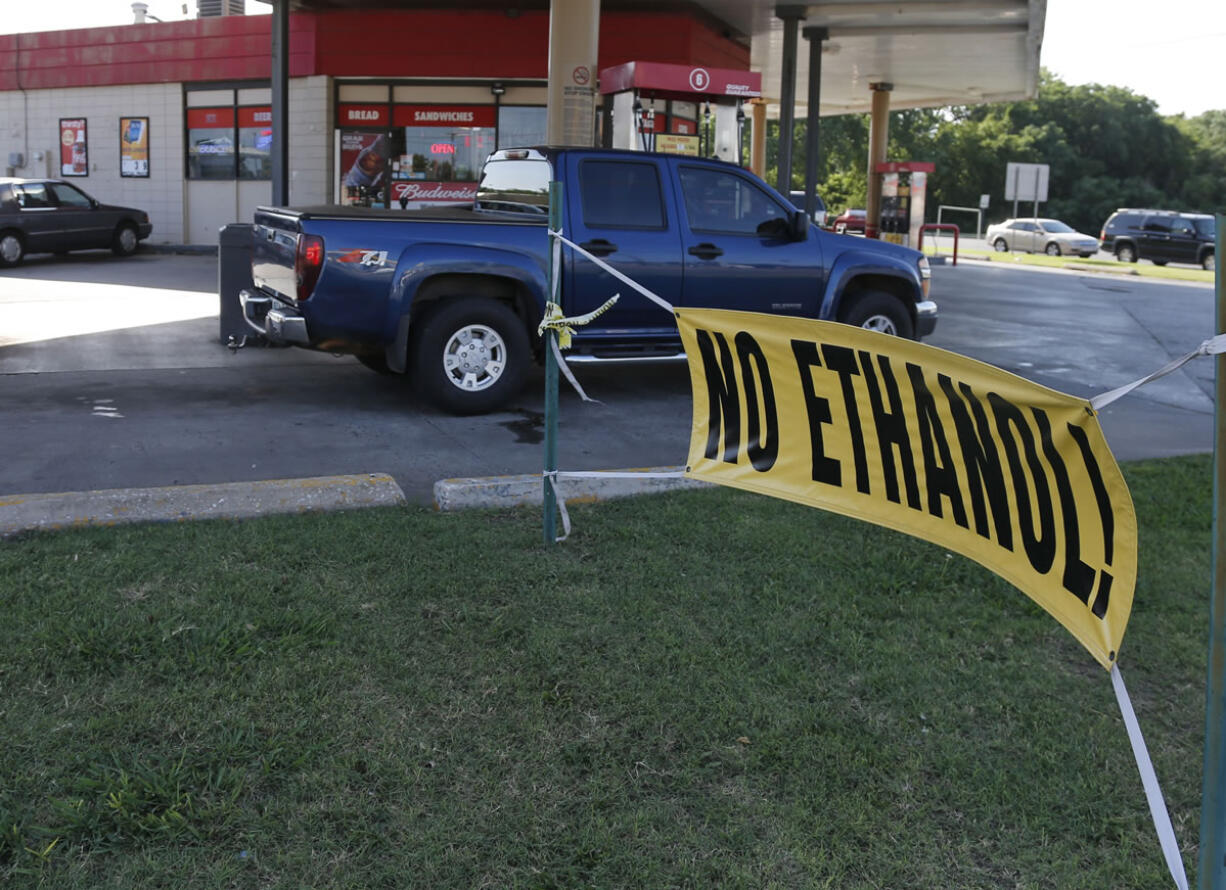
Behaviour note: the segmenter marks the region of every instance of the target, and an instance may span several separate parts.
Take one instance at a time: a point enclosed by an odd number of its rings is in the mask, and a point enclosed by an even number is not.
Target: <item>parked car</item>
[[[988,227],[985,234],[985,241],[997,251],[1043,252],[1051,256],[1075,255],[1089,257],[1095,254],[1099,248],[1098,240],[1091,235],[1078,232],[1059,220],[1044,218],[1008,219]]]
[[[0,178],[0,266],[15,266],[29,253],[47,252],[62,253],[78,249],[109,248],[117,255],[125,256],[134,253],[140,241],[150,235],[152,227],[147,213],[138,209],[104,204],[90,196],[73,184],[57,179],[32,179]]]
[[[1160,210],[1121,208],[1112,214],[1104,224],[1100,236],[1102,249],[1114,254],[1119,261],[1135,262],[1139,259],[1149,259],[1156,265],[1164,265],[1169,262],[1195,263],[1207,270],[1215,270],[1215,249],[1216,229],[1214,216],[1207,214]]]
[[[818,226],[823,228],[826,226],[828,213],[827,208],[820,195],[815,194],[815,207],[812,217],[812,222]],[[788,194],[792,204],[798,209],[805,209],[805,191],[792,191]]]
[[[866,226],[866,210],[862,209],[847,208],[844,212],[835,218],[832,224],[834,231],[840,233],[852,233],[856,232],[864,234]]]

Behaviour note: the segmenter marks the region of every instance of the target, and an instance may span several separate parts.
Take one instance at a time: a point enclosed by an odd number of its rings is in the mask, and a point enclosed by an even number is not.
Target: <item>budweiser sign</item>
[[[392,185],[392,198],[394,202],[413,203],[421,205],[436,203],[470,203],[475,200],[477,192],[477,182],[435,182],[413,181],[394,181]]]

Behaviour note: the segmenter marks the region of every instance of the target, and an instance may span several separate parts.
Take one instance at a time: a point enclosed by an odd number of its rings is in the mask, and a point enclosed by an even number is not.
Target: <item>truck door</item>
[[[564,195],[570,239],[673,305],[678,303],[681,292],[680,238],[664,187],[667,172],[660,159],[567,155],[568,182],[577,185],[576,193]],[[615,337],[631,328],[639,339],[649,340],[654,333],[671,340],[678,337],[673,316],[587,259],[567,250],[564,313],[575,316],[591,311],[615,294],[621,294],[616,306],[579,330],[579,340],[595,346],[601,336]]]
[[[803,242],[791,239],[789,221],[792,208],[739,170],[694,164],[674,159],[682,219],[684,280],[681,305],[817,317],[829,272],[823,266],[819,235],[812,228]]]

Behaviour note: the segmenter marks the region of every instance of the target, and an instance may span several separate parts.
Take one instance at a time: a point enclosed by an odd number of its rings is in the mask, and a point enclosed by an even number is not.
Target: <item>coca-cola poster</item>
[[[87,129],[87,119],[59,119],[61,176],[88,176]]]
[[[392,186],[392,206],[408,209],[445,205],[469,204],[475,201],[477,190],[477,182],[402,181],[393,181]]]

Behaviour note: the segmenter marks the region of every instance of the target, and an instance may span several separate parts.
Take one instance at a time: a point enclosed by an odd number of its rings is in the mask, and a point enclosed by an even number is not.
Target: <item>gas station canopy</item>
[[[896,109],[1020,100],[1036,94],[1047,0],[905,0],[789,4],[767,0],[699,0],[702,7],[751,40],[751,69],[762,73],[764,96],[777,104],[782,79],[784,20],[780,14],[797,16],[801,28],[826,28],[828,36],[822,48],[821,115],[867,112],[871,109],[870,83],[892,83],[890,107]],[[797,107],[805,106],[809,48],[802,41],[797,60]]]
[[[821,115],[869,112],[871,108],[871,83],[892,83],[890,107],[896,109],[1019,100],[1036,94],[1047,0],[847,0],[843,2],[789,3],[784,0],[694,0],[686,5],[698,8],[751,47],[751,70],[762,75],[762,93],[776,114],[783,74],[784,16],[796,17],[801,28],[825,28],[828,35],[822,48]],[[421,0],[290,0],[290,9],[422,8],[439,4]],[[797,110],[805,108],[809,48],[802,39],[797,56]],[[549,0],[525,0],[500,4],[454,0],[449,8],[503,6],[524,9],[549,8]],[[660,0],[602,0],[603,9],[660,9]]]

